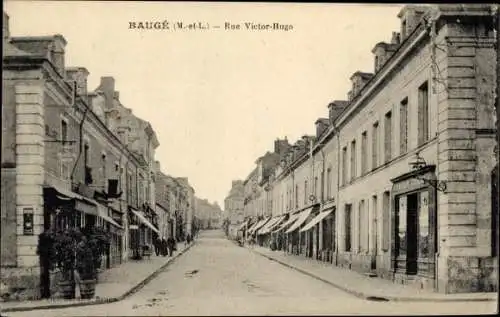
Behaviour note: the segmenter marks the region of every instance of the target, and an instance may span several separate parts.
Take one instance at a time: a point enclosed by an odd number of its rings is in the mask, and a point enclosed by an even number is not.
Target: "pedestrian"
[[[160,252],[161,241],[159,237],[157,237],[154,241],[154,247],[156,256],[159,256]]]
[[[162,256],[166,257],[164,256],[168,255],[168,246],[167,241],[164,236],[161,240],[160,244],[162,255]]]
[[[169,255],[172,256],[173,256],[173,255],[175,248],[175,244],[176,244],[175,240],[171,237],[170,236],[167,240],[167,244],[169,252]]]

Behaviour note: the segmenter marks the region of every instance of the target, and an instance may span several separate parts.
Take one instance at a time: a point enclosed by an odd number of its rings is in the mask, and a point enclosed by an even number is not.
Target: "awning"
[[[245,221],[238,227],[237,231],[242,231],[246,226],[248,222],[248,221],[249,220]]]
[[[324,219],[326,217],[331,214],[334,209],[332,208],[330,208],[325,211],[323,211],[320,213],[311,221],[300,230],[300,232],[303,232],[309,230],[314,226]]]
[[[271,220],[271,217],[267,218],[266,218],[260,221],[252,227],[249,231],[249,233],[253,233],[259,229]]]
[[[248,229],[248,231],[250,234],[251,230],[252,230],[263,220],[259,221],[257,221],[251,225]]]
[[[259,235],[265,234],[269,233],[271,228],[277,223],[279,222],[282,217],[283,216],[279,216],[273,218],[262,227],[257,233]]]
[[[294,231],[300,227],[306,220],[309,216],[310,215],[313,208],[311,207],[300,213],[298,218],[294,224],[286,231],[286,233],[290,233]]]
[[[160,234],[160,231],[144,217],[140,212],[133,209],[130,210],[138,217],[141,222],[147,226],[152,230],[158,234]]]
[[[289,219],[282,224],[277,228],[275,228],[274,232],[277,232],[284,229],[291,224],[297,220],[300,214],[301,213],[297,214],[290,215]]]
[[[102,218],[109,223],[119,228],[122,228],[122,226],[118,224],[115,220],[110,217],[107,212],[107,207],[100,204],[97,204],[97,206],[98,216]]]
[[[285,216],[280,216],[277,221],[271,225],[267,227],[265,232],[263,234],[270,233],[274,232],[274,229],[278,227],[285,219]]]

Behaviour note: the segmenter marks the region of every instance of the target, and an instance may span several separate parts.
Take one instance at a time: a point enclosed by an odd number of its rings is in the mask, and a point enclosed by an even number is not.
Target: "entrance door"
[[[418,213],[419,215],[418,208],[419,210],[418,197],[419,199],[418,193],[407,195],[407,243],[406,272],[409,275],[413,275],[417,274],[418,262]]]

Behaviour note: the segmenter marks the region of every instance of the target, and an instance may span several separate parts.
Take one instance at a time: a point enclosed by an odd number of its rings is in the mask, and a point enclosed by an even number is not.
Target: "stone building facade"
[[[495,43],[492,5],[459,5],[404,6],[398,17],[401,21],[401,31],[393,33],[390,41],[377,43],[372,51],[374,55],[374,73],[358,71],[351,76],[352,88],[347,94],[347,100],[336,100],[329,105],[329,118],[316,121],[316,135],[312,141],[312,149],[306,150],[298,140],[275,170],[272,178],[273,216],[285,215],[286,222],[273,232],[283,232],[281,246],[291,252],[328,260],[333,264],[361,272],[369,272],[393,281],[447,293],[493,291],[497,289],[498,189],[493,188],[498,174],[495,104],[495,91],[497,84]],[[305,213],[312,206],[318,210]]]
[[[227,196],[224,201],[224,219],[228,219],[228,234],[231,238],[235,238],[237,234],[237,225],[244,221],[244,209],[243,211],[244,203],[244,186],[242,180],[233,180],[231,188]]]
[[[112,100],[108,99],[107,90],[88,91],[87,84],[88,71],[82,67],[66,67],[64,52],[67,43],[62,35],[39,37],[11,37],[8,28],[8,17],[4,12],[4,47],[2,91],[2,214],[1,267],[2,281],[9,288],[11,295],[21,298],[36,298],[52,296],[58,290],[54,288],[58,274],[48,271],[47,259],[37,253],[38,237],[44,230],[91,225],[106,228],[112,235],[111,245],[104,257],[102,270],[118,265],[128,257],[128,236],[129,222],[126,205],[130,204],[139,208],[138,193],[145,190],[146,184],[138,182],[138,174],[148,175],[148,161],[123,144],[114,129],[112,114],[107,111],[109,102],[119,102],[117,94],[111,94]],[[126,178],[123,173],[128,168],[134,171],[132,177]],[[154,152],[149,152],[149,158],[154,157]]]

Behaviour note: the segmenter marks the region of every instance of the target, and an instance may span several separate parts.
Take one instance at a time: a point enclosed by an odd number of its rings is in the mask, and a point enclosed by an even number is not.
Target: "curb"
[[[186,248],[167,260],[165,264],[164,264],[152,273],[147,276],[141,281],[136,285],[121,295],[116,297],[100,298],[68,303],[52,304],[54,305],[49,304],[37,306],[23,307],[13,307],[2,309],[1,308],[1,312],[16,312],[37,310],[52,309],[56,309],[72,307],[80,307],[85,306],[106,304],[120,301],[130,296],[138,291],[155,278],[164,270],[178,258],[191,248],[191,247],[197,243],[194,241],[190,244]]]
[[[332,282],[310,272],[297,267],[272,257],[259,252],[252,249],[246,248],[251,251],[270,260],[314,278],[352,295],[361,299],[372,301],[378,301],[421,302],[477,302],[494,301],[497,299],[491,298],[453,298],[445,299],[447,298],[406,297],[384,296],[369,294],[353,290]]]

